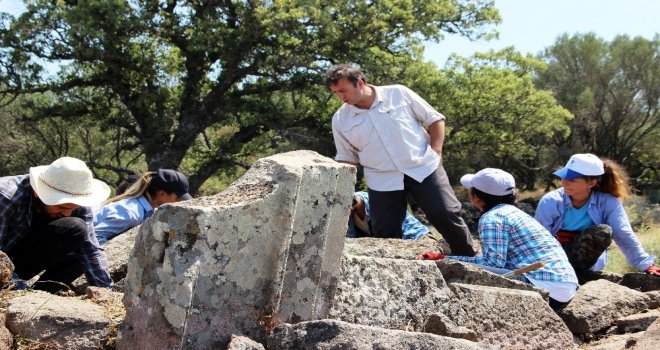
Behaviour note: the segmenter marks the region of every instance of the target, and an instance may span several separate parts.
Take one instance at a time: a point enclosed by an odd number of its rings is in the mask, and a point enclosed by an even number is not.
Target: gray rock
[[[0,350],[11,350],[13,343],[13,336],[5,325],[6,316],[3,310],[0,314]]]
[[[578,289],[576,295],[568,305],[561,311],[560,315],[570,330],[574,333],[580,334],[597,332],[611,325],[616,320],[623,317],[637,313],[647,308],[650,298],[643,293],[605,280],[600,279],[595,281],[589,282]]]
[[[297,324],[284,324],[276,327],[268,340],[268,349],[273,350],[308,349],[328,350],[332,349],[363,350],[386,349],[407,349],[426,350],[449,349],[459,350],[466,349],[494,349],[498,347],[472,342],[467,340],[444,337],[432,334],[383,329],[383,328],[352,324],[335,320],[321,320],[317,321],[302,322]]]
[[[507,349],[567,349],[573,347],[572,334],[543,298],[537,292],[464,284],[449,284],[459,299],[464,310],[469,315],[469,319],[464,325],[475,332],[481,342],[500,346]]]
[[[348,255],[372,257],[375,258],[387,258],[398,259],[415,260],[417,256],[427,251],[444,252],[449,251],[449,246],[443,241],[437,241],[426,236],[424,238],[417,240],[389,239],[366,237],[368,238],[347,238],[344,247],[344,254]]]
[[[263,350],[265,349],[263,345],[247,337],[243,336],[231,335],[230,342],[226,350]]]
[[[644,292],[658,290],[660,290],[660,276],[657,276],[644,273],[628,273],[624,274],[622,279],[619,283],[624,286]]]
[[[499,275],[483,269],[473,264],[460,262],[455,260],[447,259],[437,261],[437,265],[447,283],[459,283],[480,285],[505,288],[523,290],[534,291],[541,294],[546,301],[548,297],[548,293],[545,289],[538,288],[531,284],[522,282],[512,279],[504,278]]]
[[[172,348],[198,349],[227,346],[232,334],[240,334],[258,341],[265,340],[264,330],[260,325],[276,318],[288,323],[327,317],[339,274],[339,266],[355,180],[355,167],[338,163],[310,151],[296,151],[261,159],[241,178],[220,194],[162,206],[140,229],[128,265],[124,302],[128,314],[118,333],[117,349]]]
[[[652,323],[638,340],[636,344],[632,348],[632,350],[657,350],[660,343],[660,319],[658,319]]]
[[[456,338],[466,339],[472,341],[478,341],[478,336],[474,331],[466,327],[456,325],[443,314],[432,314],[427,319],[423,329],[424,332],[429,333]]]
[[[331,318],[358,324],[411,331],[422,331],[429,314],[441,313],[457,324],[466,321],[466,316],[456,298],[448,287],[434,262],[429,261],[362,257],[345,255],[341,264],[341,276],[329,316]]]
[[[649,297],[649,303],[648,308],[652,309],[659,308],[660,308],[660,291],[649,291],[644,293]]]
[[[617,329],[621,333],[632,333],[646,330],[654,321],[660,317],[660,310],[646,310],[640,313],[624,317],[620,319],[616,320]]]
[[[632,346],[637,343],[642,336],[644,332],[637,332],[639,333],[621,334],[613,334],[597,340],[587,343],[581,344],[579,347],[580,350],[622,350],[631,349]]]
[[[46,344],[59,349],[98,349],[100,342],[106,335],[112,323],[103,308],[93,303],[74,298],[58,296],[44,292],[34,291],[7,301],[7,328],[16,336],[25,339]]]

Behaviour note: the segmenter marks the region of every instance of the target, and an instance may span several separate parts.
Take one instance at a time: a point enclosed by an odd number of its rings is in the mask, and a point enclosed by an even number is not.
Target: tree
[[[510,47],[501,51],[478,54],[469,59],[453,56],[443,73],[444,78],[438,80],[441,84],[434,88],[430,98],[447,117],[447,140],[445,148],[445,162],[451,163],[447,168],[451,176],[456,178],[468,172],[476,171],[486,167],[497,167],[508,171],[514,175],[520,188],[533,189],[539,180],[550,171],[549,164],[556,154],[556,149],[547,143],[549,139],[568,134],[568,122],[573,116],[557,103],[550,92],[537,89],[533,82],[533,72],[544,67],[542,62],[531,57],[525,57]]]
[[[575,118],[571,123],[571,133],[564,138],[556,139],[557,144],[563,146],[560,156],[560,162],[564,161],[573,153],[588,152],[613,159],[627,167],[633,177],[645,179],[645,183],[659,185],[657,171],[660,167],[657,148],[658,127],[660,123],[659,107],[660,97],[660,35],[651,40],[639,37],[617,36],[612,42],[608,43],[592,34],[559,37],[554,45],[545,50],[542,58],[548,63],[548,70],[539,73],[538,85],[552,91],[560,103],[574,114]]]
[[[120,149],[139,147],[149,168],[188,166],[193,193],[208,178],[219,170],[240,166],[251,156],[249,144],[273,138],[293,138],[306,134],[295,130],[313,130],[305,133],[330,137],[326,116],[319,118],[318,112],[327,113],[330,94],[323,88],[321,74],[331,63],[351,61],[384,73],[398,59],[417,60],[421,40],[440,40],[445,33],[456,33],[474,39],[493,35],[489,25],[500,21],[492,0],[460,0],[340,1],[310,0],[240,1],[236,0],[200,1],[112,0],[83,2],[34,0],[26,1],[27,11],[16,19],[3,15],[1,29],[0,73],[7,87],[1,92],[10,94],[51,93],[56,97],[48,108],[33,110],[34,118],[50,118],[53,111],[65,121],[93,120],[103,127],[119,126],[131,141],[116,146]],[[46,65],[54,62],[63,68],[50,79],[45,79]],[[95,108],[99,103],[118,113],[111,113]]]

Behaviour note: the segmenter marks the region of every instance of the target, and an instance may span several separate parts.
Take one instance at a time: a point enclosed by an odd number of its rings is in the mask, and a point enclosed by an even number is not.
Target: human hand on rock
[[[650,267],[645,270],[645,272],[651,274],[651,275],[655,275],[660,276],[660,268],[656,266],[652,265]]]
[[[425,253],[418,255],[417,258],[419,260],[441,260],[445,258],[445,255],[440,253],[429,252],[425,252]]]

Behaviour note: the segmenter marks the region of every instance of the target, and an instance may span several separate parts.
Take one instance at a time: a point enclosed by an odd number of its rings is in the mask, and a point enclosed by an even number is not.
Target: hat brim
[[[468,187],[474,187],[472,181],[475,175],[476,174],[467,174],[463,176],[462,176],[460,180],[460,182],[463,186]]]
[[[585,175],[578,172],[572,170],[566,167],[560,169],[552,174],[562,179],[574,179],[579,178],[585,176]]]
[[[185,194],[178,196],[177,196],[179,201],[184,201],[189,200],[194,198],[188,193],[185,193]]]
[[[74,195],[61,192],[54,189],[44,184],[39,178],[40,174],[49,166],[38,166],[36,167],[31,167],[29,171],[30,184],[33,189],[41,201],[47,205],[73,204],[86,207],[99,205],[109,197],[111,190],[108,185],[101,181],[96,179],[92,179],[92,184],[89,195]]]

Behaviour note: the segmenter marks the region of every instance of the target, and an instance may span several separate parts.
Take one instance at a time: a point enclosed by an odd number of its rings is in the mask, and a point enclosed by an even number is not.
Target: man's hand
[[[660,268],[653,265],[652,265],[644,271],[647,273],[653,275],[660,276]]]
[[[426,253],[421,254],[418,256],[417,257],[418,260],[441,260],[445,258],[445,255],[440,253],[428,252],[424,252]]]

